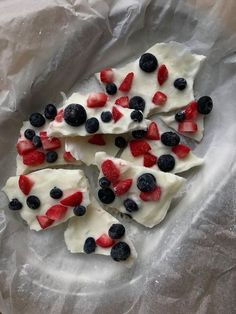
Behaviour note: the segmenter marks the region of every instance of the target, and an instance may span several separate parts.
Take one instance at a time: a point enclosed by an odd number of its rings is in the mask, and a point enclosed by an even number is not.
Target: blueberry
[[[137,211],[139,209],[137,204],[134,200],[130,199],[126,199],[123,204],[124,204],[125,209],[129,212]]]
[[[145,72],[149,72],[147,73],[154,72],[157,68],[158,66],[158,62],[156,58],[153,54],[149,53],[146,53],[142,55],[139,61],[139,67]]]
[[[94,238],[92,237],[88,237],[85,241],[83,249],[86,254],[90,254],[94,252],[96,248],[96,243]]]
[[[177,78],[174,82],[174,87],[177,89],[182,91],[183,90],[187,87],[187,81],[183,78]]]
[[[178,122],[183,122],[185,119],[185,113],[182,111],[178,112],[177,112],[175,116],[175,120]]]
[[[117,86],[113,83],[108,83],[106,86],[106,90],[107,94],[112,95],[116,94],[117,90]]]
[[[67,124],[71,125],[72,126],[79,126],[85,123],[87,118],[87,114],[85,109],[82,105],[78,104],[71,104],[67,106],[64,111],[64,118]]]
[[[129,108],[132,109],[139,110],[143,112],[145,108],[145,101],[142,97],[138,96],[136,96],[132,97],[129,101]]]
[[[110,253],[113,260],[118,261],[116,262],[127,260],[129,257],[131,253],[131,251],[129,245],[127,243],[120,241],[121,242],[117,242],[112,248]]]
[[[54,187],[54,188],[50,190],[50,197],[54,199],[60,199],[63,195],[63,191],[60,189],[56,187]]]
[[[41,140],[39,136],[35,135],[32,140],[32,144],[37,148],[41,147],[42,145],[42,144]]]
[[[138,177],[137,184],[138,189],[143,192],[150,192],[154,190],[156,186],[156,178],[150,173],[145,173]]]
[[[76,205],[78,206],[74,207],[73,212],[75,216],[81,216],[85,215],[86,212],[86,208],[85,207],[81,205]]]
[[[58,159],[58,155],[57,152],[53,151],[50,151],[46,153],[46,160],[48,163],[52,163],[56,161]]]
[[[39,208],[41,203],[40,202],[39,198],[37,196],[31,195],[27,197],[26,202],[29,208],[33,209],[37,209]]]
[[[161,136],[161,141],[164,145],[169,146],[174,146],[178,145],[180,141],[180,137],[176,133],[169,131],[171,132],[164,132]]]
[[[29,140],[32,140],[35,135],[35,131],[32,129],[26,129],[24,133],[25,138]]]
[[[114,201],[115,197],[115,195],[113,191],[109,188],[103,188],[98,191],[98,196],[101,202],[105,204],[110,204]]]
[[[168,154],[163,154],[165,155],[161,155],[158,159],[157,164],[160,170],[164,172],[168,172],[174,169],[175,165],[175,159],[172,155]]]
[[[106,123],[111,121],[112,119],[112,113],[109,111],[105,111],[101,113],[101,120]]]
[[[200,98],[199,99],[197,103],[198,104],[197,109],[200,114],[204,114],[205,115],[209,114],[212,110],[213,106],[213,102],[211,97],[207,96],[204,96]]]
[[[44,112],[45,117],[50,120],[53,120],[57,114],[57,110],[54,104],[49,104],[47,105],[46,106]]]
[[[136,131],[132,131],[132,136],[136,139],[140,139],[145,137],[146,133],[146,131],[144,130],[134,130]]]
[[[143,119],[143,115],[140,111],[136,110],[133,110],[130,115],[131,119],[136,122],[141,122]]]
[[[125,148],[127,145],[127,143],[126,139],[121,136],[119,136],[115,138],[115,145],[119,148]]]
[[[29,120],[32,126],[36,127],[40,127],[44,125],[45,123],[45,119],[42,114],[38,113],[33,113],[32,115],[31,113]]]
[[[99,180],[99,184],[101,188],[108,188],[110,186],[111,182],[105,177],[101,177]]]
[[[19,210],[23,207],[22,203],[17,199],[16,198],[12,199],[9,203],[9,209],[14,210]]]
[[[115,239],[119,239],[124,236],[125,232],[125,227],[121,224],[113,224],[109,229],[108,234],[110,238]]]
[[[91,134],[97,132],[99,128],[99,122],[97,118],[93,117],[89,119],[88,119],[85,124],[85,128],[87,132]]]

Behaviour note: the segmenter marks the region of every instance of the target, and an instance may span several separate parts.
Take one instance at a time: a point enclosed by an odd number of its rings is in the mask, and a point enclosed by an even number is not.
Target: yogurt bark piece
[[[96,153],[95,160],[100,171],[98,196],[101,202],[102,203],[123,213],[130,214],[134,220],[143,225],[150,228],[161,222],[164,218],[170,205],[172,199],[180,189],[185,180],[182,178],[175,175],[144,167],[135,165],[125,160],[111,157],[102,152]]]
[[[117,261],[125,262],[126,265],[131,265],[137,256],[135,249],[132,243],[129,239],[126,233],[125,227],[115,218],[103,209],[101,207],[94,197],[91,198],[91,203],[87,208],[86,215],[79,217],[75,217],[70,219],[68,226],[64,234],[65,242],[69,251],[72,253],[85,253],[89,254],[92,253],[105,255],[109,255]],[[121,245],[121,253],[120,257],[114,256],[114,250]],[[86,247],[86,244],[88,237],[91,242],[90,246]],[[120,242],[125,243],[122,252],[122,244],[116,244]],[[88,249],[90,248],[91,252]]]
[[[110,93],[109,83],[114,82],[117,87],[117,92],[109,96],[116,103],[122,102],[118,99],[123,96],[123,104],[125,103],[124,96],[128,97],[129,101],[127,106],[131,107],[135,106],[141,106],[141,99],[131,100],[134,96],[140,96],[143,100],[144,107],[143,111],[146,118],[153,114],[161,112],[168,112],[182,107],[194,98],[193,87],[194,80],[205,57],[201,55],[193,54],[182,44],[174,42],[156,44],[145,52],[140,58],[119,68],[112,68],[105,69],[96,74],[97,79],[105,84],[107,92]],[[128,78],[130,78],[130,85],[125,84]]]
[[[27,223],[31,229],[37,231],[55,226],[64,222],[75,215],[73,210],[77,206],[83,206],[85,209],[90,203],[90,199],[88,189],[88,182],[82,170],[45,169],[28,174],[9,178],[3,190],[9,198],[9,208],[14,211],[19,211],[21,216]]]

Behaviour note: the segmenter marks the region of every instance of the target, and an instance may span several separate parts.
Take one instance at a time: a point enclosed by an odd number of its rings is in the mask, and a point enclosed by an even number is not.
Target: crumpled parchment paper
[[[164,222],[152,230],[148,230],[126,220],[126,227],[136,246],[139,256],[133,268],[129,269],[104,257],[73,255],[66,250],[63,238],[64,226],[38,233],[30,231],[20,218],[6,210],[6,200],[1,193],[0,207],[0,311],[4,314],[86,314],[127,313],[142,314],[185,313],[230,314],[235,313],[236,263],[236,178],[235,173],[236,141],[236,26],[235,22],[236,4],[234,0],[148,0],[91,1],[47,0],[36,1],[30,0],[0,0],[0,115],[1,187],[7,178],[15,173],[15,144],[22,121],[34,110],[41,110],[48,101],[60,102],[60,91],[68,92],[75,82],[81,82],[104,66],[113,65],[131,60],[156,42],[166,42],[173,40],[183,43],[194,52],[206,55],[207,59],[198,76],[195,86],[196,96],[210,94],[214,100],[214,110],[206,120],[205,136],[202,142],[195,147],[195,152],[206,159],[204,167],[190,171],[186,176],[188,181],[181,194],[175,201]]]

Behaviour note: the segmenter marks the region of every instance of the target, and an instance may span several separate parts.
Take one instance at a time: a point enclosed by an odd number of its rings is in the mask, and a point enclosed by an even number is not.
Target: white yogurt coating
[[[11,177],[7,180],[5,187],[3,189],[10,201],[14,198],[16,198],[22,203],[23,207],[19,212],[21,216],[28,224],[31,229],[37,231],[42,229],[36,217],[39,215],[45,215],[46,211],[53,205],[60,204],[60,200],[63,199],[77,191],[81,191],[83,194],[83,199],[81,205],[87,207],[90,203],[88,181],[82,170],[47,169],[44,169],[27,175],[34,183],[30,192],[29,195],[36,195],[40,200],[41,204],[39,208],[34,210],[28,207],[26,203],[27,196],[23,194],[18,185],[19,176]],[[74,216],[73,207],[67,206],[68,208],[66,215],[63,219],[55,221],[52,225],[47,228],[53,227],[62,223]],[[50,190],[55,187],[60,188],[63,192],[62,198],[57,200],[50,197]]]
[[[122,96],[127,96],[130,98],[134,96],[142,96],[146,102],[144,116],[148,117],[153,114],[161,112],[168,112],[186,106],[190,101],[194,100],[193,84],[196,76],[205,57],[202,55],[193,54],[188,50],[186,46],[176,42],[171,42],[167,43],[160,43],[156,44],[146,51],[145,52],[152,53],[157,58],[159,66],[165,64],[168,70],[169,75],[167,80],[161,87],[157,80],[157,70],[151,73],[147,73],[141,70],[139,66],[139,59],[129,63],[122,67],[113,69],[115,79],[114,82],[118,87],[126,75],[130,72],[134,73],[133,83],[130,91],[126,93],[119,91],[116,95],[108,97],[114,100]],[[167,95],[167,102],[163,105],[159,106],[152,103],[152,98],[156,91],[160,91]],[[187,82],[187,87],[181,91],[175,88],[173,84],[175,79],[183,77]],[[100,82],[100,73],[96,73],[96,77]]]
[[[131,215],[134,220],[143,225],[147,227],[152,228],[163,220],[167,212],[171,202],[173,198],[179,190],[185,181],[185,179],[170,173],[166,173],[152,169],[136,165],[122,159],[110,157],[103,152],[96,153],[95,160],[97,165],[100,171],[102,162],[108,159],[113,161],[116,166],[120,169],[122,164],[122,169],[121,173],[120,180],[131,178],[133,179],[133,183],[131,187],[128,192],[121,196],[117,196],[114,202],[106,206],[113,208],[121,212]],[[161,189],[161,198],[157,201],[151,201],[145,202],[140,199],[139,195],[141,192],[137,187],[136,183],[139,176],[145,173],[150,173],[154,175],[156,179],[158,185]],[[133,199],[139,206],[139,210],[131,213],[127,212],[123,204],[124,200],[128,198]],[[102,172],[100,172],[100,177],[104,176]]]

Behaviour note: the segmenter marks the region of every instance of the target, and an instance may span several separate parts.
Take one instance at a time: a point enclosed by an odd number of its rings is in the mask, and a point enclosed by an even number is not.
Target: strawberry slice
[[[45,131],[40,131],[39,134],[40,138],[45,137],[47,137],[47,132]]]
[[[104,93],[91,93],[88,98],[87,101],[87,107],[92,108],[98,108],[102,107],[106,104],[108,96]]]
[[[114,106],[112,108],[112,116],[115,123],[124,115]]]
[[[151,167],[155,165],[157,161],[157,157],[156,156],[151,154],[152,153],[146,153],[144,156],[143,161],[143,165],[146,167]]]
[[[176,154],[179,158],[183,158],[187,156],[191,149],[187,146],[182,144],[179,144],[173,147],[172,148],[172,152]]]
[[[130,150],[132,154],[134,157],[146,154],[150,149],[151,151],[151,146],[145,140],[141,139],[135,139],[137,140],[132,140],[129,142]]]
[[[57,122],[62,122],[64,115],[64,110],[62,109],[60,109],[57,114],[54,120]]]
[[[161,189],[158,185],[152,192],[141,192],[139,196],[143,201],[158,201],[160,199],[161,195]]]
[[[52,137],[52,138],[45,136],[41,136],[40,134],[40,137],[42,144],[44,150],[53,150],[57,149],[61,147],[61,143],[60,139],[56,137]]]
[[[129,73],[128,73],[121,83],[119,87],[119,90],[123,92],[128,92],[131,88],[133,80],[134,74],[135,73],[131,72]]]
[[[47,213],[45,213],[48,218],[52,220],[59,220],[64,218],[66,214],[67,210],[67,207],[64,206],[59,204],[57,204],[52,206],[45,212]]]
[[[106,83],[110,83],[114,81],[114,74],[112,69],[110,68],[105,68],[101,70],[100,73],[100,78],[101,82]]]
[[[120,171],[119,170],[113,162],[113,161],[108,159],[108,160],[103,161],[101,165],[101,169],[105,177],[110,181],[114,183],[118,181],[120,175]]]
[[[20,141],[16,144],[16,148],[19,155],[24,155],[31,151],[35,150],[35,147],[30,140],[22,140],[24,141]]]
[[[82,192],[78,191],[74,193],[65,198],[60,201],[61,204],[67,206],[75,206],[81,204],[82,200],[83,200],[83,196]]]
[[[129,106],[129,98],[126,96],[122,96],[124,97],[121,97],[115,100],[115,104],[121,106],[125,108],[128,108]]]
[[[102,134],[97,134],[93,135],[93,136],[89,138],[88,143],[96,145],[102,146],[106,145],[106,143]]]
[[[180,122],[178,125],[178,132],[181,132],[194,133],[198,131],[198,127],[196,123],[191,121],[183,121],[185,122]]]
[[[193,102],[190,102],[187,106],[184,111],[185,115],[185,119],[188,120],[192,120],[196,118],[198,113],[197,108],[198,105],[196,101],[191,101]]]
[[[45,229],[54,223],[54,220],[51,219],[44,215],[37,215],[36,218],[38,221],[38,222],[42,229]]]
[[[105,234],[103,234],[97,239],[96,240],[96,244],[101,247],[106,248],[111,247],[115,242],[114,240],[110,238],[107,234],[103,233]]]
[[[23,164],[30,166],[37,166],[43,163],[44,163],[45,157],[44,153],[37,151],[32,151],[23,156]]]
[[[31,189],[34,184],[34,182],[28,177],[24,175],[20,175],[18,182],[19,187],[22,192],[26,195],[28,195]]]
[[[157,79],[160,86],[162,86],[164,83],[168,78],[168,71],[167,67],[163,64],[164,65],[160,65],[160,66],[157,73]]]
[[[163,93],[159,91],[158,91],[153,95],[152,100],[152,102],[156,105],[157,105],[161,106],[165,104],[167,100],[167,98],[166,94]]]
[[[148,127],[145,137],[150,140],[159,140],[160,138],[160,136],[157,124],[155,123],[157,122],[151,122],[149,126]]]
[[[70,152],[66,152],[66,150],[63,154],[63,157],[65,161],[70,162],[75,161],[75,159]]]
[[[120,195],[122,195],[126,193],[130,188],[132,184],[133,179],[125,179],[118,182],[118,183],[113,186],[115,194],[119,196]]]

